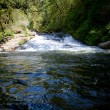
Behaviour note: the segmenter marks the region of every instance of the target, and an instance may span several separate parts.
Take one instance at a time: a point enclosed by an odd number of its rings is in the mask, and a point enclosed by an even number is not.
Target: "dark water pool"
[[[110,108],[110,54],[99,53],[95,54],[96,53],[77,54],[66,52],[68,53],[62,52],[16,52],[14,53],[0,53],[0,110],[109,110]]]

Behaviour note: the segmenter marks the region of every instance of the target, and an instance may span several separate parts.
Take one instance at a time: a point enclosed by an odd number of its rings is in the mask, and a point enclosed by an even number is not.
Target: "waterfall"
[[[104,50],[97,48],[99,47],[92,46],[88,46],[84,44],[83,44],[76,40],[70,35],[60,33],[48,34],[40,34],[36,33],[36,36],[32,39],[28,41],[28,42],[16,49],[16,51],[54,51],[52,50],[63,51],[61,50],[66,51],[82,52],[93,52],[102,51]]]

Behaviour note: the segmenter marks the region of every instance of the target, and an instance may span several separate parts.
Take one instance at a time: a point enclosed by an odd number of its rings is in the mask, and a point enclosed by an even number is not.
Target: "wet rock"
[[[63,46],[66,48],[72,48],[72,46],[67,44]]]
[[[100,43],[98,46],[101,48],[106,49],[110,49],[110,41],[105,41],[107,42]]]
[[[5,51],[4,48],[0,47],[0,52],[4,52]]]
[[[8,110],[6,109],[13,110],[28,110],[28,104],[24,101],[23,100],[23,99],[18,98],[13,95],[6,93],[1,93],[0,96],[0,104],[1,102],[0,106],[0,110],[5,110],[5,109]],[[2,109],[2,108],[3,108],[4,109]]]
[[[22,46],[20,46],[15,49],[17,50],[23,50],[27,48],[23,46]]]
[[[4,89],[1,85],[0,87],[0,92],[1,94],[4,90]]]
[[[27,85],[28,86],[29,85],[28,82],[25,81],[20,79],[16,79],[12,82],[23,85]]]

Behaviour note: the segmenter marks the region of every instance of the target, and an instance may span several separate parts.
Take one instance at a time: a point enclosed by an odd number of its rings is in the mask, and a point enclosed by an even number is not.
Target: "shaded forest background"
[[[38,32],[63,32],[71,34],[77,39],[78,39],[87,44],[92,45],[97,45],[98,43],[110,40],[110,1],[108,0],[0,0],[0,43],[6,41],[9,36],[12,37],[14,33],[16,33],[17,30],[21,30],[25,32],[25,34],[28,30],[28,29],[37,31]]]

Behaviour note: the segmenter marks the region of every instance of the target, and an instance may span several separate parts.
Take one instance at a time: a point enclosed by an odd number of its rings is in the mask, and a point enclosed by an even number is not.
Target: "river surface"
[[[63,39],[57,35],[57,37],[50,35],[37,35],[36,37],[19,48],[14,52],[8,52],[0,53],[0,110],[109,110],[110,108],[110,54],[98,48],[94,47],[90,47],[80,43],[69,36],[66,38],[65,36]]]

